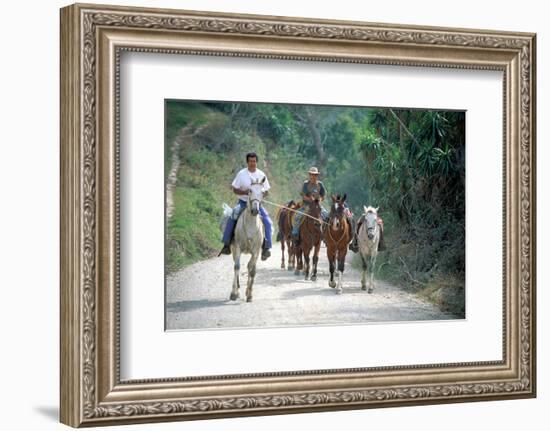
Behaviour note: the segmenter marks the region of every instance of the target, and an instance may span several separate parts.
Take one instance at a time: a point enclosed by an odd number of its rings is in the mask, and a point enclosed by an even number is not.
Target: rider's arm
[[[239,195],[246,195],[248,194],[248,190],[243,189],[242,173],[242,169],[236,176],[231,184],[234,194]]]
[[[301,194],[303,200],[311,203],[312,199],[307,193],[307,182],[305,182],[302,189]]]
[[[237,195],[248,195],[248,191],[243,190],[239,188],[233,187],[232,186],[233,192]]]

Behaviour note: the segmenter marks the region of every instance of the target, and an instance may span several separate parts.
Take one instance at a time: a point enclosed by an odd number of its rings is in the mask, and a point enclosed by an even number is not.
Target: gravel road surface
[[[224,255],[199,262],[168,276],[166,286],[166,330],[254,327],[271,327],[326,324],[333,325],[396,321],[441,320],[457,319],[454,315],[440,311],[437,307],[398,287],[375,279],[375,291],[371,295],[360,289],[361,273],[349,265],[353,254],[349,251],[343,279],[343,294],[337,295],[334,289],[328,286],[329,273],[325,247],[321,247],[317,282],[305,281],[303,275],[294,275],[294,271],[281,269],[281,256],[280,243],[274,243],[271,257],[265,261],[258,260],[257,271],[253,292],[253,302],[247,303],[245,297],[248,255],[241,256],[241,297],[236,301],[229,301],[233,278],[233,257]]]

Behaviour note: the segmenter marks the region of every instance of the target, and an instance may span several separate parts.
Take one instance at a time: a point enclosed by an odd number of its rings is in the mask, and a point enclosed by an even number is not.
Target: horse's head
[[[378,217],[377,213],[378,209],[371,206],[364,206],[364,216],[368,239],[372,240],[374,238],[378,224],[377,223]]]
[[[266,180],[265,175],[261,180],[255,181],[257,180],[252,180],[250,188],[248,192],[248,206],[253,216],[257,216],[260,210],[261,204],[263,197],[263,186]]]
[[[320,200],[321,199],[317,198],[310,202],[309,209],[309,215],[310,215],[315,218],[320,218],[321,214],[321,209]]]
[[[331,210],[329,216],[329,224],[331,224],[334,229],[339,229],[342,222],[344,216],[345,206],[345,201],[347,197],[347,193],[342,196],[338,195],[331,195],[332,201]]]

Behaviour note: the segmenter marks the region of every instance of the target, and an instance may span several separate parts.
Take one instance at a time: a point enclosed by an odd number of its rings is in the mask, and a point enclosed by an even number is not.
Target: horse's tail
[[[280,207],[276,209],[275,216],[275,218],[278,222],[281,216],[282,211],[283,213],[283,208],[280,208]]]
[[[288,209],[284,207],[279,207],[276,212],[275,219],[276,219],[278,228],[277,241],[283,241],[285,234],[285,225],[287,218],[287,214],[289,213]]]

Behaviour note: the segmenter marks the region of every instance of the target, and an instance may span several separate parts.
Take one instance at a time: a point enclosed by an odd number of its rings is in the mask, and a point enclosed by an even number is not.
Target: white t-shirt
[[[270,189],[270,185],[266,175],[260,169],[256,169],[255,172],[250,172],[248,168],[244,168],[238,172],[235,178],[232,183],[232,187],[244,190],[249,190],[253,181],[261,181],[265,175],[266,179],[263,185],[263,191],[266,191]],[[243,201],[248,201],[248,195],[239,195],[239,199]]]

